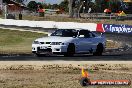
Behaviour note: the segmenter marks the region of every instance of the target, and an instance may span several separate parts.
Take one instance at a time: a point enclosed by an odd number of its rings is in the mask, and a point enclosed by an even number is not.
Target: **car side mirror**
[[[101,33],[101,37],[104,37],[104,33]]]
[[[73,36],[73,38],[76,38],[76,36]]]

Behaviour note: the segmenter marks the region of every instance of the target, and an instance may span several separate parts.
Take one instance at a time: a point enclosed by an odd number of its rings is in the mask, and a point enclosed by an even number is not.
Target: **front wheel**
[[[66,56],[73,56],[75,53],[75,45],[73,44],[69,44],[68,48],[67,49],[67,53],[63,55]]]
[[[97,45],[96,52],[93,53],[94,56],[101,56],[103,52],[104,46],[103,48],[103,43],[102,45],[101,43]]]

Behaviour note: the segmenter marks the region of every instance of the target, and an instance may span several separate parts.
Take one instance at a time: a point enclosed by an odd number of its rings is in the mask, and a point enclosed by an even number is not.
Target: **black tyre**
[[[81,86],[84,86],[82,87],[87,86],[91,84],[90,79],[84,77],[82,78],[81,78],[80,82]]]
[[[103,52],[104,46],[103,48],[103,43],[102,45],[101,43],[97,45],[97,48],[95,53],[92,54],[96,56],[101,56]]]
[[[67,53],[63,55],[66,56],[73,56],[75,53],[75,45],[73,44],[69,44],[68,48],[67,49]]]

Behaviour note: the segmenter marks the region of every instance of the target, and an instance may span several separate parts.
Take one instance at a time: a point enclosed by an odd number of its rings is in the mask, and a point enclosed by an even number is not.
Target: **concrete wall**
[[[64,29],[86,29],[91,31],[106,32],[122,33],[127,33],[132,34],[132,26],[130,25],[124,25],[108,24],[103,24],[89,23],[85,23],[69,22],[63,22],[47,21],[34,21],[24,20],[20,20],[4,19],[0,19],[0,25],[12,26],[25,27],[37,28],[52,29],[57,29],[55,28]]]
[[[97,24],[95,23],[84,23],[70,22],[62,22],[48,21],[35,21],[23,20],[19,20],[5,19],[0,19],[0,25],[8,25],[12,26],[10,25],[17,26],[29,27],[33,27],[37,28],[35,27],[42,28],[52,28],[67,29],[87,29],[92,31],[96,31]]]

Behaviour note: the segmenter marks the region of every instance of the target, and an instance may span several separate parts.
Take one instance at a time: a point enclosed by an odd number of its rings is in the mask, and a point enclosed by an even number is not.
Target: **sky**
[[[58,4],[62,1],[65,1],[63,0],[24,0],[24,1],[26,4],[31,1],[41,2],[53,4]]]

